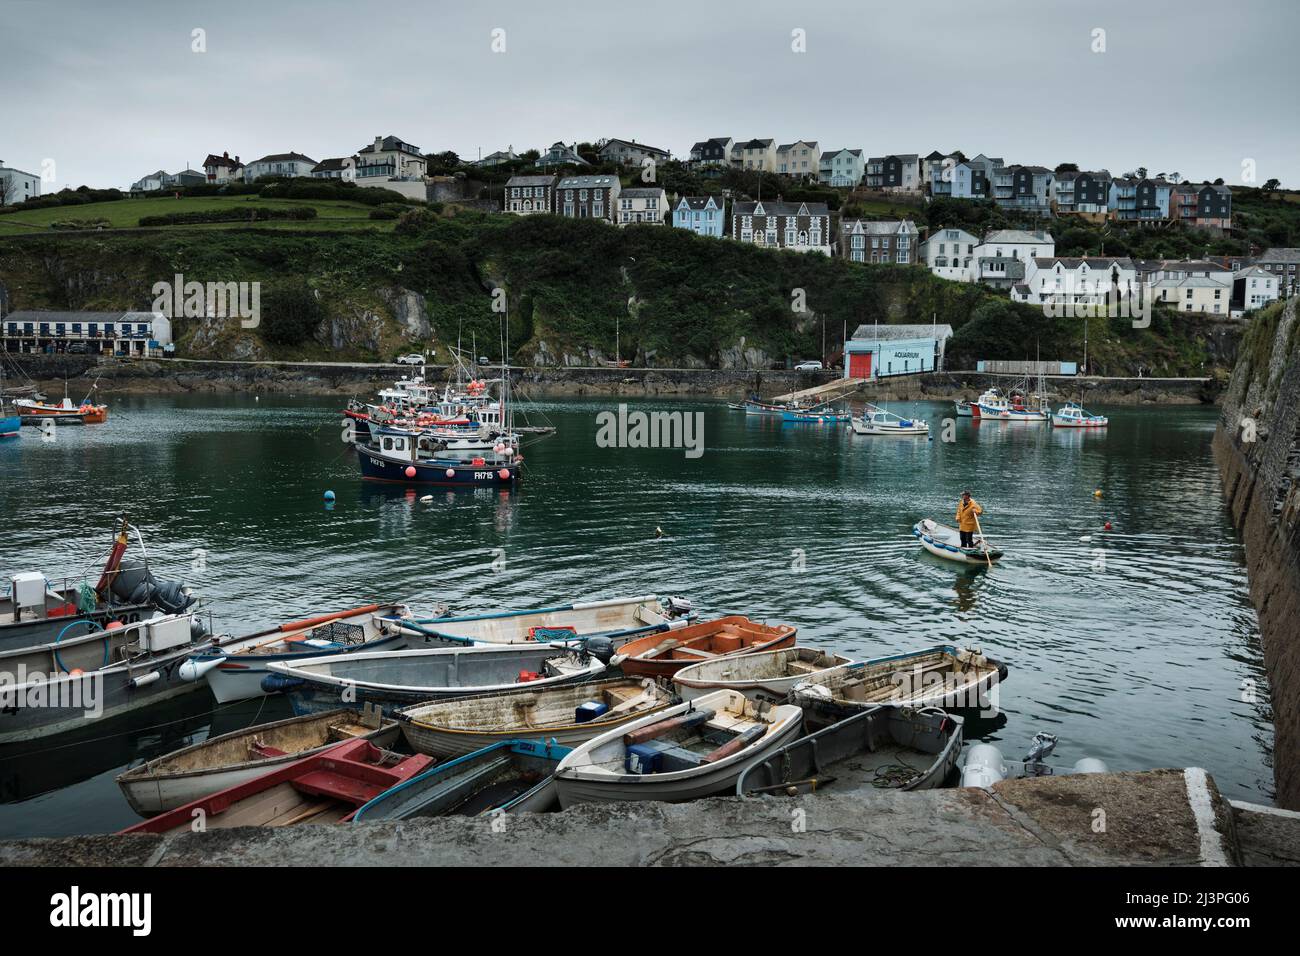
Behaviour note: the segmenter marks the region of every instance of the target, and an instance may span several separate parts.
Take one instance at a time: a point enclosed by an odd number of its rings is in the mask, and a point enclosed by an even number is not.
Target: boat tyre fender
[[[260,681],[261,690],[268,694],[281,693],[302,686],[306,683],[302,678],[279,674],[269,674]]]

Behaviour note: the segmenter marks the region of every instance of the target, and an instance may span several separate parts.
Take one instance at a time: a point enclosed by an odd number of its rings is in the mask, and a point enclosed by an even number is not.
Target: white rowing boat
[[[913,526],[912,532],[926,551],[944,559],[964,564],[983,565],[999,560],[1003,555],[1002,551],[991,546],[986,548],[983,537],[977,533],[973,536],[974,546],[969,548],[963,548],[958,530],[929,519],[924,519]]]
[[[722,690],[686,702],[601,735],[567,755],[556,770],[556,786],[562,808],[588,802],[655,801],[677,802],[732,792],[743,769],[798,737],[803,724],[800,707],[751,701],[738,691]]]
[[[672,679],[681,697],[687,701],[723,689],[737,690],[750,699],[783,702],[796,684],[813,674],[853,663],[852,659],[810,647],[795,647],[740,656],[703,661],[689,665],[676,673]]]

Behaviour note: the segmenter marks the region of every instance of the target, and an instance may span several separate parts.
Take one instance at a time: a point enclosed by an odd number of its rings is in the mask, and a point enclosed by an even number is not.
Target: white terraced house
[[[923,262],[935,276],[953,281],[974,281],[976,274],[976,249],[980,241],[976,236],[962,229],[944,228],[937,231],[921,244],[921,254]]]
[[[1040,257],[1030,260],[1027,266],[1025,280],[1012,288],[1011,295],[1012,300],[1039,305],[1051,302],[1058,304],[1109,304],[1115,294],[1122,300],[1138,293],[1140,285],[1135,264],[1128,258],[1083,257]]]
[[[776,170],[778,174],[799,178],[817,178],[820,172],[820,150],[817,141],[799,141],[794,143],[779,145],[776,151]]]
[[[1182,312],[1193,312],[1230,315],[1234,278],[1232,270],[1216,262],[1164,260],[1148,276],[1154,301]]]
[[[617,223],[620,227],[635,224],[649,224],[662,225],[668,206],[665,190],[661,188],[629,188],[621,190],[618,197],[618,212]]]
[[[820,182],[833,187],[850,188],[859,186],[865,174],[865,161],[862,149],[841,149],[822,153],[818,177]]]
[[[313,168],[317,165],[317,161],[302,154],[291,151],[287,153],[268,155],[253,161],[246,165],[243,171],[245,181],[250,183],[260,178],[273,176],[310,178]]]
[[[1234,274],[1234,304],[1244,311],[1249,311],[1265,307],[1279,299],[1279,281],[1276,275],[1257,266],[1250,266],[1237,270]]]

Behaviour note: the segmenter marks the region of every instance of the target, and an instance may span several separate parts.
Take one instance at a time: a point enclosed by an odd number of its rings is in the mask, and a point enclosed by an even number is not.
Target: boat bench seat
[[[792,675],[806,675],[818,672],[821,668],[812,663],[796,660],[788,664],[788,672]]]
[[[704,659],[709,659],[717,657],[717,653],[701,649],[688,646],[684,646],[672,649],[671,656],[675,658],[679,655],[687,655]]]

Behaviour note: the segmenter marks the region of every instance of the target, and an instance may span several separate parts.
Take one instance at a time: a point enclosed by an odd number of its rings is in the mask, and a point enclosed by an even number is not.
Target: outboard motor
[[[1057,736],[1043,732],[1038,732],[1034,737],[1029,751],[1024,758],[1026,775],[1033,776],[1042,776],[1052,774],[1051,768],[1044,765],[1043,760],[1053,752],[1058,741]]]
[[[671,618],[682,618],[689,617],[693,612],[693,601],[682,597],[670,596],[667,601],[667,616]]]
[[[615,653],[615,648],[612,640],[604,636],[592,636],[584,642],[585,649],[590,655],[607,666]]]
[[[196,599],[182,583],[173,581],[159,582],[153,577],[145,562],[123,560],[114,575],[111,587],[112,593],[120,600],[127,603],[153,605],[170,614],[180,613],[194,603]]]

